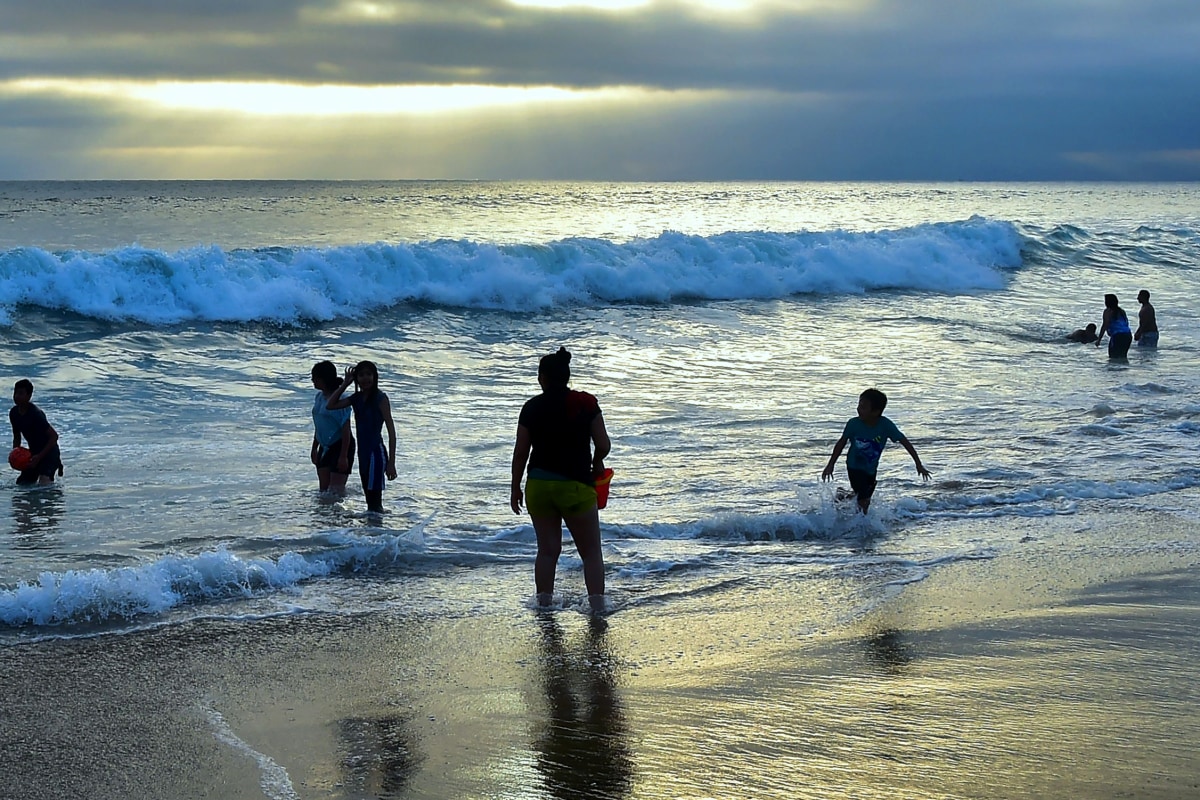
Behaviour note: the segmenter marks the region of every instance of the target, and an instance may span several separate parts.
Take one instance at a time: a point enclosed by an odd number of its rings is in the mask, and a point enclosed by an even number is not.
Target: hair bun
[[[563,361],[568,364],[570,363],[572,355],[565,347],[560,346],[559,350],[557,351],[556,356]]]

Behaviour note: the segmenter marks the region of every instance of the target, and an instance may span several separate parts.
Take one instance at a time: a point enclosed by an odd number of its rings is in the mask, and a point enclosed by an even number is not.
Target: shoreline
[[[76,796],[107,798],[609,797],[674,798],[1178,797],[1200,795],[1200,724],[1193,713],[1200,700],[1200,525],[1175,515],[1129,512],[1073,517],[1064,526],[1027,520],[1031,535],[996,558],[947,564],[848,622],[829,624],[841,601],[819,585],[788,585],[631,608],[599,621],[571,612],[542,615],[516,607],[440,619],[393,611],[346,616],[312,614],[247,622],[201,621],[130,634],[18,645],[0,649],[0,680],[10,689],[2,715],[0,795],[15,800]]]

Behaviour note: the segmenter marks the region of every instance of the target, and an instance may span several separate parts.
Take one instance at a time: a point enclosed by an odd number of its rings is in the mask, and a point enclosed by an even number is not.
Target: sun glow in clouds
[[[514,5],[547,8],[573,8],[584,7],[608,10],[623,10],[641,7],[652,4],[656,0],[508,0]],[[744,9],[754,4],[757,0],[685,0],[683,4],[718,10],[735,11]]]
[[[615,89],[576,91],[553,87],[503,87],[476,85],[424,86],[361,86],[234,82],[149,82],[51,79],[32,79],[0,83],[0,92],[99,97],[139,101],[168,109],[231,112],[262,116],[320,116],[432,114],[508,106],[616,99],[632,95],[629,90]]]

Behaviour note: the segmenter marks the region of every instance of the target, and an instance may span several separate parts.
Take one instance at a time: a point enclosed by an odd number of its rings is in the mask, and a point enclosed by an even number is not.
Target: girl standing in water
[[[344,379],[329,397],[326,406],[330,410],[352,407],[358,444],[360,476],[369,511],[383,514],[382,495],[386,480],[395,480],[397,476],[395,464],[396,434],[388,397],[378,387],[378,370],[372,361],[361,361],[357,366],[347,369]],[[352,381],[356,384],[356,391],[348,397],[341,396]],[[388,445],[385,451],[382,439],[382,428],[386,425],[388,433]]]
[[[351,410],[347,409],[329,410],[326,405],[339,384],[336,365],[329,361],[321,361],[314,365],[311,371],[312,384],[318,391],[315,397],[312,412],[314,423],[314,437],[311,450],[311,460],[317,471],[320,492],[342,497],[354,458],[355,442],[350,429]]]

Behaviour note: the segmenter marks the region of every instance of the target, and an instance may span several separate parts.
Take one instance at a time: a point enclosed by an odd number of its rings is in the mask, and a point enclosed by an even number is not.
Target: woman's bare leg
[[[535,561],[535,590],[539,597],[539,603],[548,604],[554,588],[557,562],[561,553],[562,539],[562,519],[558,516],[531,516],[531,520],[537,539],[537,555]],[[545,596],[545,603],[541,602]]]
[[[578,552],[583,562],[584,580],[589,596],[603,596],[605,592],[605,576],[598,511],[594,506],[590,511],[564,518]]]

